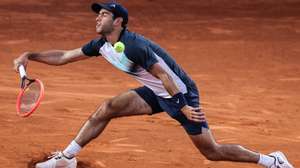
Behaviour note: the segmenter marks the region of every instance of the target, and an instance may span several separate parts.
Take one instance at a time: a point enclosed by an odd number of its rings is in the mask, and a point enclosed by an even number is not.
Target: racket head
[[[24,84],[19,93],[17,99],[16,107],[17,111],[17,114],[22,117],[27,117],[29,116],[36,110],[40,103],[44,95],[44,86],[42,82],[38,79],[32,79],[24,78],[22,82],[23,83],[24,82]],[[27,82],[26,84],[25,80],[27,80]]]

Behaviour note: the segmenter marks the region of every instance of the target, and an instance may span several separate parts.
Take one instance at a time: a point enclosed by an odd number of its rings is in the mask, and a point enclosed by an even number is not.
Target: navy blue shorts
[[[139,96],[140,96],[144,99],[147,104],[151,106],[152,110],[152,114],[154,114],[159,113],[164,111],[168,113],[171,117],[177,120],[184,128],[189,135],[197,135],[202,133],[202,127],[209,129],[207,122],[194,122],[190,120],[189,121],[183,113],[182,113],[180,108],[177,103],[172,99],[174,98],[163,98],[156,95],[155,95],[153,91],[145,86],[144,86],[134,89]],[[194,90],[190,89],[188,93],[184,94],[186,100],[188,105],[196,108],[200,106],[199,103],[199,96],[198,91],[199,90],[195,89]]]

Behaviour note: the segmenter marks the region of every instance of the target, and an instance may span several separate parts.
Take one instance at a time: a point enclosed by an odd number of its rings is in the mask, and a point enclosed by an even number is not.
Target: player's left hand
[[[181,109],[181,110],[186,117],[190,120],[196,122],[204,122],[206,121],[204,113],[202,112],[200,108],[194,108],[190,106],[186,105]]]

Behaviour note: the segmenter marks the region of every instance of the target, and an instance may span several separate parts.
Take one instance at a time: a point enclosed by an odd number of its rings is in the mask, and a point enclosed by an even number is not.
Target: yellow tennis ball
[[[118,43],[117,41],[114,45],[114,49],[117,50],[115,51],[119,53],[124,52],[125,48],[124,42],[123,44],[120,40]]]

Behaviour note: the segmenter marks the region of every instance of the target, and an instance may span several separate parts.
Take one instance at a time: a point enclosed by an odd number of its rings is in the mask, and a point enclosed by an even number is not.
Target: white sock
[[[260,155],[259,159],[258,164],[264,166],[265,167],[269,167],[274,164],[275,159],[272,157],[267,155],[261,154]]]
[[[68,158],[72,158],[79,153],[82,147],[74,140],[73,140],[63,152],[64,155]]]

